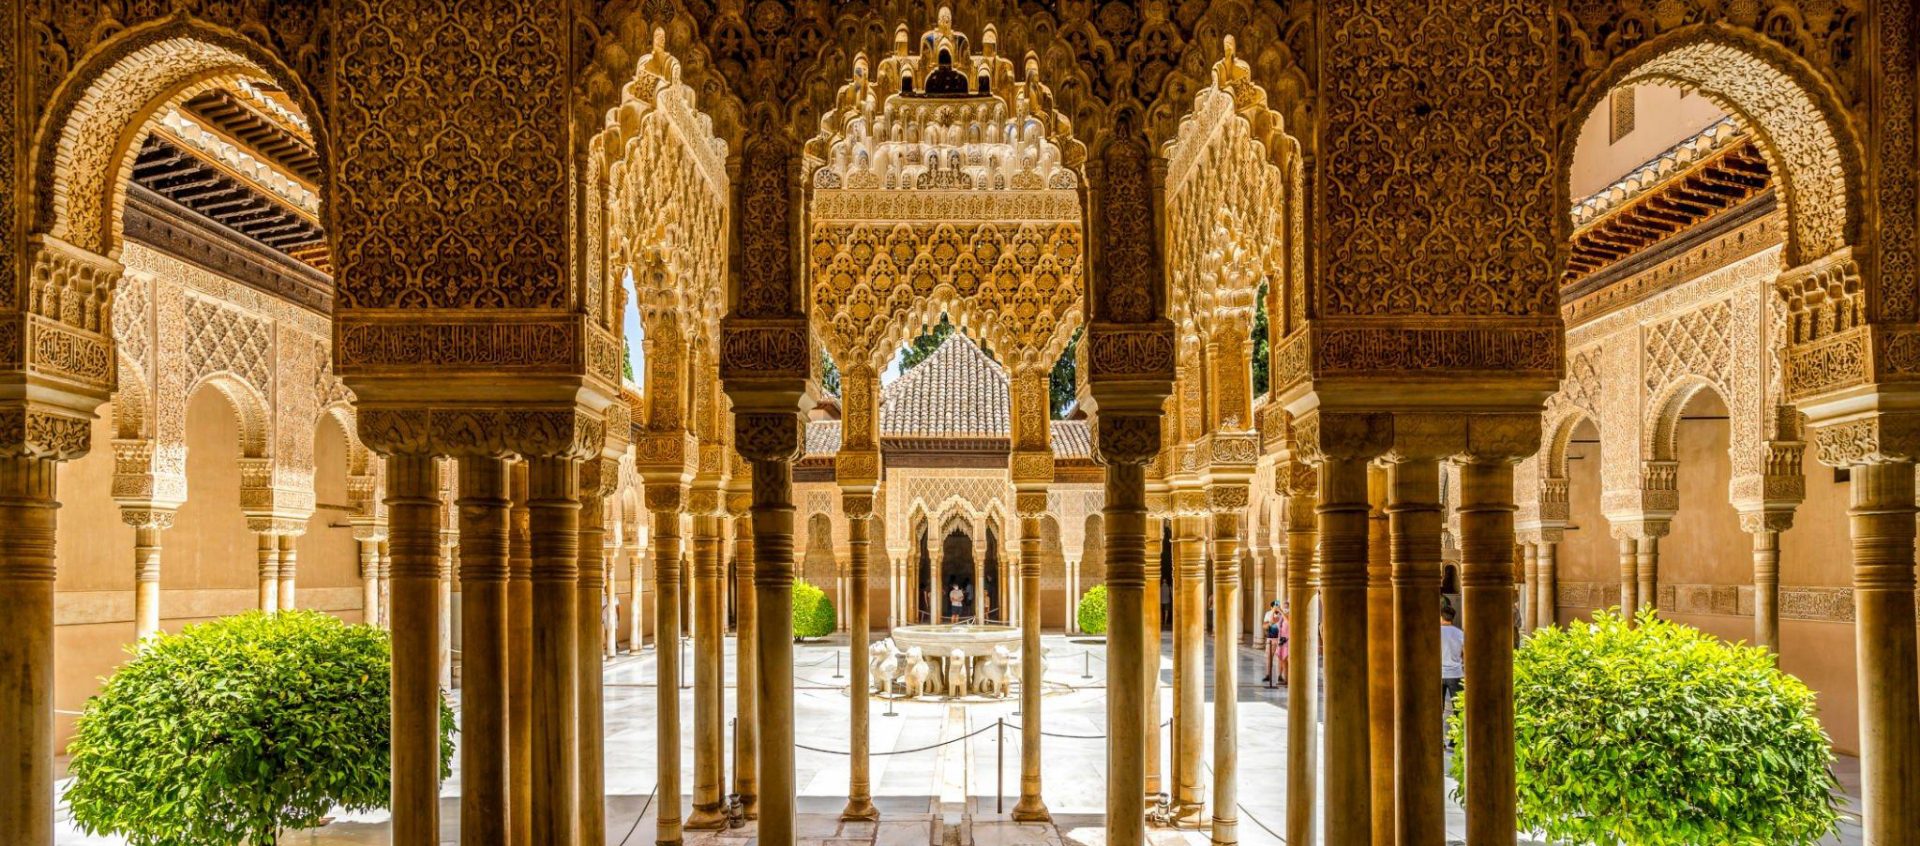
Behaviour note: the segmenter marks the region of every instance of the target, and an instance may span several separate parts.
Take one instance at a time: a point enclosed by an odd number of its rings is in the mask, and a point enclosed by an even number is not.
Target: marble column
[[[972,550],[973,556],[973,615],[979,623],[986,623],[988,600],[985,581],[985,537],[984,530]]]
[[[1204,697],[1202,667],[1204,663],[1207,567],[1205,541],[1204,492],[1197,490],[1175,491],[1177,514],[1174,519],[1175,572],[1173,586],[1173,724],[1171,758],[1174,803],[1180,816],[1197,813],[1205,798],[1201,774],[1205,736]]]
[[[277,538],[269,533],[257,533],[258,610],[268,613],[272,613],[278,610],[279,598],[279,551]]]
[[[282,534],[277,537],[278,555],[278,571],[276,584],[278,593],[276,609],[281,610],[294,610],[297,606],[296,578],[297,568],[297,536],[293,534]]]
[[[0,726],[0,773],[4,773],[5,789],[0,789],[0,835],[21,846],[52,846],[54,839],[54,709],[55,656],[54,649],[55,537],[57,461],[10,455],[0,458],[0,620],[5,620],[8,630],[0,640]]]
[[[792,587],[794,583],[794,507],[792,499],[792,462],[802,446],[800,422],[793,413],[736,413],[736,443],[743,456],[751,461],[756,628],[759,674],[757,678],[760,764],[758,841],[763,846],[793,846],[796,842],[796,781],[794,754]]]
[[[1920,695],[1920,655],[1916,654],[1915,465],[1911,459],[1854,464],[1851,469],[1849,518],[1852,538],[1860,715],[1863,816],[1862,825],[1865,846],[1912,846],[1920,841]]]
[[[1754,645],[1778,654],[1779,648],[1779,535],[1791,524],[1792,512],[1748,512],[1739,515],[1743,530],[1752,535],[1752,549],[1754,601]]]
[[[390,539],[383,539],[378,542],[380,615],[387,629],[391,631],[392,609],[392,588],[391,577],[393,564]]]
[[[1017,491],[1016,510],[1020,524],[1019,590],[1022,644],[1021,649],[1021,720],[1020,797],[1012,811],[1012,818],[1019,822],[1045,822],[1052,819],[1042,797],[1043,660],[1041,642],[1040,580],[1043,551],[1042,526],[1046,514],[1047,494],[1044,488]]]
[[[123,521],[135,529],[134,557],[135,561],[135,583],[134,606],[135,636],[137,641],[145,641],[160,633],[160,581],[162,548],[161,533],[173,525],[174,511],[142,508],[138,509],[122,509]]]
[[[1230,846],[1237,843],[1237,773],[1238,755],[1237,732],[1238,654],[1236,644],[1240,612],[1240,577],[1237,565],[1240,549],[1241,514],[1239,510],[1218,510],[1213,513],[1213,578],[1215,615],[1214,660],[1214,710],[1212,842],[1216,846]],[[1244,508],[1245,487],[1241,485],[1236,502]]]
[[[1367,734],[1373,757],[1373,846],[1393,846],[1395,841],[1393,817],[1394,799],[1394,691],[1396,685],[1393,645],[1393,549],[1389,541],[1387,510],[1387,468],[1379,463],[1367,466]]]
[[[684,826],[692,830],[718,830],[726,827],[724,752],[724,664],[722,530],[717,491],[701,490],[693,492],[693,590],[695,617],[693,630],[694,734],[694,773],[691,811]]]
[[[863,492],[842,495],[843,511],[848,519],[849,573],[849,665],[850,747],[848,801],[840,817],[847,820],[873,820],[880,816],[871,801],[869,704],[871,687],[867,654],[869,621],[867,584],[871,547],[870,532],[874,509],[873,494]]]
[[[1620,611],[1630,622],[1637,613],[1639,606],[1637,567],[1638,540],[1629,534],[1625,534],[1616,529],[1615,536],[1617,541],[1620,577]]]
[[[681,566],[682,556],[681,513],[686,504],[687,487],[678,479],[665,482],[648,481],[645,488],[646,503],[652,517],[651,550],[654,557],[655,596],[656,734],[657,785],[656,842],[664,845],[682,841],[681,739],[680,708]]]
[[[1371,744],[1368,654],[1368,559],[1369,517],[1367,461],[1365,456],[1329,454],[1319,466],[1319,577],[1326,643],[1325,682],[1325,772],[1326,842],[1332,846],[1354,846],[1370,842],[1372,821]]]
[[[755,570],[753,529],[749,511],[751,496],[747,494],[730,497],[730,508],[735,530],[735,560],[737,601],[736,712],[734,759],[734,792],[747,819],[755,819],[758,813],[758,742],[757,651],[757,602],[753,582]]]
[[[1316,839],[1317,798],[1319,789],[1319,661],[1320,619],[1318,597],[1318,537],[1317,502],[1313,484],[1299,468],[1285,467],[1280,471],[1288,485],[1287,559],[1284,580],[1288,606],[1290,636],[1287,672],[1287,805],[1286,842],[1309,844]]]
[[[1104,413],[1098,421],[1101,433],[1096,442],[1107,465],[1104,521],[1107,533],[1109,602],[1107,760],[1106,843],[1110,846],[1145,846],[1145,739],[1148,733],[1146,699],[1147,657],[1153,652],[1146,645],[1142,596],[1147,574],[1145,563],[1146,542],[1145,464],[1158,442],[1158,417],[1119,417]],[[1132,438],[1113,438],[1115,431]]]
[[[1443,517],[1440,502],[1438,450],[1400,453],[1389,466],[1388,514],[1392,595],[1394,698],[1394,842],[1399,846],[1445,846],[1446,807],[1442,727],[1443,699],[1439,686],[1441,650],[1439,633]]]
[[[1162,560],[1165,540],[1163,518],[1156,513],[1145,519],[1141,612],[1144,684],[1144,709],[1143,722],[1145,730],[1144,783],[1146,795],[1157,795],[1163,793],[1162,774],[1162,723],[1159,690],[1162,649],[1162,621],[1160,610]],[[1109,601],[1109,620],[1114,620],[1110,586]]]
[[[362,622],[368,625],[384,627],[385,623],[380,614],[380,587],[378,541],[373,539],[357,539],[362,583]]]
[[[1537,624],[1537,589],[1539,577],[1539,545],[1532,542],[1521,542],[1520,546],[1523,570],[1522,583],[1517,591],[1521,599],[1521,634],[1532,634]]]
[[[1658,564],[1659,556],[1658,547],[1659,535],[1649,534],[1637,540],[1636,549],[1636,583],[1637,609],[1652,609],[1658,612]]]
[[[1558,541],[1548,540],[1538,544],[1537,578],[1534,587],[1534,608],[1535,630],[1557,626],[1557,561]],[[1555,529],[1555,537],[1561,530]]]
[[[437,576],[437,587],[440,598],[438,617],[440,633],[440,645],[437,661],[440,683],[444,690],[453,690],[453,611],[452,596],[456,570],[454,557],[457,553],[457,545],[448,540],[448,533],[443,532]],[[285,578],[286,569],[283,565],[283,591],[288,583]],[[452,491],[443,490],[443,496],[451,496]],[[288,607],[284,598],[282,608]]]
[[[531,456],[527,457],[529,527],[533,608],[531,740],[531,824],[534,843],[577,844],[580,833],[580,796],[578,679],[577,608],[580,508],[580,461],[569,457]]]
[[[532,843],[533,747],[532,733],[533,669],[533,567],[530,528],[528,463],[515,460],[509,467],[509,490],[510,496],[508,550],[508,643],[513,645],[508,658],[508,701],[510,777],[509,816],[513,844]]]
[[[509,842],[508,655],[526,645],[508,642],[508,602],[510,497],[507,461],[496,456],[480,455],[459,458],[458,510],[462,612],[461,770],[460,836],[462,844],[500,844]]]
[[[394,846],[439,846],[440,709],[443,701],[438,679],[439,627],[439,519],[442,505],[436,460],[432,455],[401,453],[386,457],[387,500],[390,530],[388,545],[391,553],[390,604],[402,612],[392,615],[391,839]]]
[[[1513,677],[1514,630],[1512,625],[1514,516],[1513,466],[1501,456],[1456,463],[1460,479],[1461,584],[1464,637],[1467,645],[1464,685],[1471,693],[1465,697],[1465,744],[1467,760],[1464,789],[1475,812],[1467,819],[1468,846],[1514,843],[1516,836]]]
[[[618,460],[595,456],[580,464],[577,547],[576,620],[576,692],[578,712],[579,834],[580,844],[602,844],[606,839],[604,688],[603,665],[606,642],[606,594],[605,497],[612,492],[619,473]]]

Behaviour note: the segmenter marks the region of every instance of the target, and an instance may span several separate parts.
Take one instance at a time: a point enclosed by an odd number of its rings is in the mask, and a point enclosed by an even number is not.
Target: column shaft
[[[1371,839],[1371,764],[1368,675],[1368,611],[1367,582],[1369,515],[1366,462],[1362,459],[1329,456],[1319,467],[1320,591],[1326,641],[1325,804],[1327,811],[1325,829],[1328,846],[1360,846]]]
[[[1533,543],[1522,543],[1523,569],[1524,583],[1518,593],[1524,598],[1521,617],[1521,629],[1523,634],[1531,634],[1537,626],[1537,588],[1539,581],[1539,552],[1538,545]]]
[[[144,641],[158,634],[160,626],[160,607],[161,527],[153,525],[135,527],[135,556],[136,570],[135,613],[136,639]]]
[[[1386,510],[1388,498],[1386,469],[1377,465],[1367,468],[1369,505],[1367,571],[1367,637],[1369,726],[1371,761],[1371,825],[1373,846],[1392,846],[1395,842],[1395,700],[1396,682],[1394,601],[1389,520]]]
[[[594,478],[591,487],[581,489],[577,541],[576,626],[576,690],[578,713],[579,799],[579,835],[581,845],[600,844],[606,842],[604,692],[602,667],[606,636],[605,513],[599,478]]]
[[[794,761],[792,586],[794,579],[792,476],[791,459],[754,459],[752,470],[753,498],[752,504],[757,622],[759,737],[761,755],[759,841],[763,846],[792,846],[796,841],[796,791]]]
[[[1240,515],[1236,512],[1216,512],[1214,516],[1213,548],[1215,565],[1213,575],[1215,617],[1214,658],[1214,716],[1212,842],[1218,846],[1237,844],[1237,730],[1238,652],[1235,641],[1240,628],[1240,581],[1238,569]]]
[[[1779,581],[1779,532],[1763,529],[1753,532],[1753,566],[1755,645],[1779,653],[1779,626],[1778,603]]]
[[[280,535],[278,539],[278,574],[277,585],[278,593],[277,610],[294,610],[297,606],[296,578],[297,568],[297,537],[292,535]]]
[[[1536,584],[1534,589],[1535,601],[1535,629],[1557,626],[1557,542],[1550,541],[1539,544],[1539,553]]]
[[[1658,597],[1658,536],[1649,536],[1640,539],[1637,543],[1636,552],[1636,573],[1637,609],[1653,609],[1657,611]]]
[[[871,545],[870,538],[871,515],[851,508],[848,515],[849,573],[849,614],[850,746],[849,798],[842,815],[842,819],[867,820],[878,818],[878,813],[871,802],[869,705],[871,688],[867,653],[869,624],[867,583]],[[866,512],[872,510],[869,497]]]
[[[368,625],[380,626],[385,624],[380,615],[380,588],[378,542],[374,540],[358,540],[358,547],[362,580],[362,622]]]
[[[1502,461],[1468,461],[1457,465],[1461,478],[1459,507],[1463,630],[1467,651],[1464,674],[1466,769],[1464,789],[1474,812],[1467,821],[1467,846],[1510,846],[1516,839],[1513,679],[1512,657],[1514,645],[1512,548],[1514,541],[1513,465]]]
[[[390,603],[404,612],[392,615],[392,715],[391,738],[392,800],[392,843],[396,846],[437,846],[439,840],[440,712],[442,697],[438,681],[439,630],[438,625],[438,580],[440,489],[435,457],[428,455],[401,455],[386,458],[391,562]]]
[[[577,611],[580,505],[578,460],[559,457],[531,457],[527,458],[529,527],[532,561],[532,602],[533,606],[531,732],[531,824],[534,843],[572,846],[580,841],[580,800]]]
[[[1144,684],[1144,703],[1143,724],[1145,728],[1144,794],[1156,795],[1163,793],[1162,774],[1162,722],[1159,692],[1162,651],[1162,620],[1160,610],[1162,563],[1164,540],[1162,519],[1156,516],[1145,519],[1141,610]],[[1109,563],[1109,620],[1116,619],[1112,606],[1111,567]]]
[[[1916,656],[1915,576],[1915,469],[1912,461],[1855,465],[1851,470],[1851,506],[1849,510],[1853,552],[1860,713],[1864,843],[1868,846],[1912,846],[1920,842],[1920,694],[1920,657]]]
[[[1318,599],[1318,523],[1311,515],[1316,509],[1315,496],[1296,493],[1290,497],[1286,581],[1289,621],[1287,716],[1287,798],[1286,842],[1306,844],[1316,841],[1317,795],[1319,791],[1319,671],[1320,611]]]
[[[674,844],[682,841],[681,737],[680,712],[681,562],[682,558],[681,509],[685,496],[684,486],[668,485],[668,494],[657,494],[649,484],[648,498],[652,519],[651,548],[654,558],[655,598],[656,729],[657,791],[657,844]]]
[[[258,540],[257,559],[258,583],[258,609],[264,612],[271,613],[278,610],[279,595],[278,582],[279,575],[278,546],[276,537],[270,534],[262,533],[257,535]]]
[[[527,462],[515,460],[509,468],[509,560],[507,641],[510,646],[508,664],[509,817],[513,844],[532,843],[532,778],[533,622],[532,555]]]
[[[758,670],[757,647],[757,598],[753,583],[755,573],[753,528],[750,516],[741,515],[734,518],[736,541],[736,579],[738,627],[736,651],[736,705],[734,789],[746,817],[752,819],[758,816],[758,698],[756,694]]]
[[[1622,537],[1617,540],[1620,572],[1620,606],[1622,614],[1631,620],[1637,612],[1639,605],[1637,571],[1637,559],[1638,541],[1631,537]]]
[[[1174,585],[1173,730],[1172,766],[1174,777],[1174,800],[1182,815],[1196,811],[1205,800],[1201,774],[1205,736],[1204,697],[1202,667],[1204,663],[1207,565],[1205,554],[1205,519],[1199,515],[1183,514],[1174,518],[1176,565]]]
[[[1040,582],[1042,550],[1042,513],[1028,512],[1020,515],[1021,536],[1020,543],[1019,590],[1022,643],[1021,652],[1021,744],[1020,797],[1012,813],[1013,820],[1025,822],[1045,822],[1051,817],[1042,797],[1042,720],[1043,666],[1041,640]]]
[[[1440,588],[1442,580],[1441,515],[1437,461],[1431,458],[1402,459],[1391,465],[1388,512],[1393,596],[1395,794],[1395,842],[1400,846],[1441,846],[1446,842],[1443,746],[1441,730],[1442,698],[1440,688]]]
[[[54,839],[54,623],[56,489],[57,463],[51,460],[10,456],[0,458],[0,620],[5,620],[9,630],[0,640],[0,723],[0,772],[5,774],[6,787],[0,790],[0,834],[22,846],[52,846]]]
[[[510,506],[507,463],[493,456],[470,456],[459,459],[458,508],[461,560],[462,603],[461,780],[460,842],[477,846],[509,842],[508,655],[512,647],[507,640]]]
[[[440,643],[437,659],[437,664],[441,688],[449,691],[453,689],[453,608],[452,599],[455,568],[453,559],[457,552],[457,545],[446,542],[444,532],[437,578],[437,588],[440,599],[437,623],[440,630]],[[287,583],[283,575],[282,588],[286,589]],[[282,608],[288,607],[283,599]],[[283,542],[292,539],[283,537]],[[283,559],[283,574],[286,572]]]
[[[1108,663],[1108,734],[1107,845],[1112,846],[1145,846],[1144,758],[1146,725],[1146,647],[1143,628],[1142,594],[1146,578],[1144,529],[1146,521],[1144,465],[1114,462],[1107,466],[1106,497],[1103,512],[1107,536],[1109,606]]]
[[[722,615],[723,568],[720,554],[722,542],[720,518],[706,512],[694,516],[693,592],[695,615],[693,652],[694,706],[694,780],[691,811],[686,828],[708,830],[726,827],[724,787],[724,637]]]

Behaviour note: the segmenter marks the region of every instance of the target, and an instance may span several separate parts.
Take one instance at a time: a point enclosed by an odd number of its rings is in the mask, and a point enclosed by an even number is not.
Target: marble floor
[[[1018,701],[873,703],[871,776],[879,823],[843,823],[839,820],[849,776],[845,640],[796,645],[796,706],[799,831],[803,843],[827,846],[1102,846],[1105,773],[1105,651],[1100,640],[1048,635],[1042,793],[1055,825],[1014,824],[1007,816],[1019,792]],[[622,655],[605,665],[608,846],[638,846],[655,842],[654,661],[650,647],[638,655]],[[1252,846],[1282,845],[1285,801],[1286,691],[1263,687],[1259,654],[1242,648],[1238,705],[1240,762],[1240,842]],[[281,844],[386,844],[387,814],[342,814],[327,827],[285,835]],[[688,846],[751,846],[753,827],[720,832],[688,832]],[[459,780],[457,773],[442,790],[443,843],[457,843]],[[1155,829],[1155,846],[1198,846],[1208,839],[1203,829]],[[89,836],[74,828],[62,808],[57,842],[65,846],[121,843],[118,839]],[[1858,761],[1845,759],[1840,770],[1843,789],[1857,796]],[[727,714],[734,711],[734,641],[727,640]],[[690,730],[682,743],[683,785],[692,785],[693,754]],[[1169,714],[1171,658],[1162,657],[1162,715]],[[1464,815],[1449,804],[1449,841],[1462,838]],[[1847,846],[1861,843],[1858,826],[1850,823],[1833,844]],[[681,692],[682,720],[689,720],[693,705],[690,675]],[[729,715],[727,743],[730,774],[732,727]]]

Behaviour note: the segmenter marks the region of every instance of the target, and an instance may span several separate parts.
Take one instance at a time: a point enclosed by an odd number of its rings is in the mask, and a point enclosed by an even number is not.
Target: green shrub
[[[1830,742],[1815,716],[1814,695],[1801,681],[1779,670],[1766,650],[1724,642],[1691,628],[1644,613],[1631,628],[1619,615],[1602,613],[1593,622],[1537,631],[1515,655],[1515,731],[1519,821],[1523,830],[1543,831],[1551,842],[1632,846],[1694,846],[1708,843],[1741,846],[1801,846],[1822,841],[1837,826]],[[1456,745],[1451,767],[1456,780],[1465,772],[1459,708],[1449,729]]]
[[[1077,610],[1077,619],[1079,630],[1084,633],[1100,635],[1106,634],[1108,622],[1108,598],[1106,585],[1095,585],[1081,597]]]
[[[793,588],[793,625],[795,638],[811,638],[828,636],[834,631],[836,622],[834,605],[821,589],[802,579],[796,579]]]
[[[284,830],[313,827],[336,805],[355,811],[385,807],[389,801],[390,642],[385,632],[308,610],[267,615],[255,612],[198,625],[148,642],[88,701],[69,748],[74,784],[66,795],[78,826],[91,833],[120,835],[136,846],[267,846]],[[453,714],[443,703],[441,718],[443,776],[451,773]]]

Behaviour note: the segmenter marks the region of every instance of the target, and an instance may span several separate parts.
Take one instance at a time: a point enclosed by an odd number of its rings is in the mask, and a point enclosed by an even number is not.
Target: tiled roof
[[[1004,369],[968,338],[955,333],[925,359],[882,390],[880,417],[882,438],[1006,439],[1011,436],[1009,381]],[[1089,427],[1085,421],[1052,421],[1051,430],[1053,452],[1060,458],[1092,458]],[[805,455],[811,457],[833,456],[839,450],[842,438],[841,420],[814,420],[807,424]]]
[[[1052,450],[1057,458],[1091,459],[1093,456],[1090,429],[1086,420],[1057,420],[1050,423]]]
[[[832,456],[838,452],[841,442],[841,420],[815,420],[807,422],[804,455],[808,457],[823,456]]]
[[[1010,435],[1009,381],[1004,369],[985,354],[973,341],[957,333],[941,344],[934,352],[881,391],[881,436],[990,438]]]

